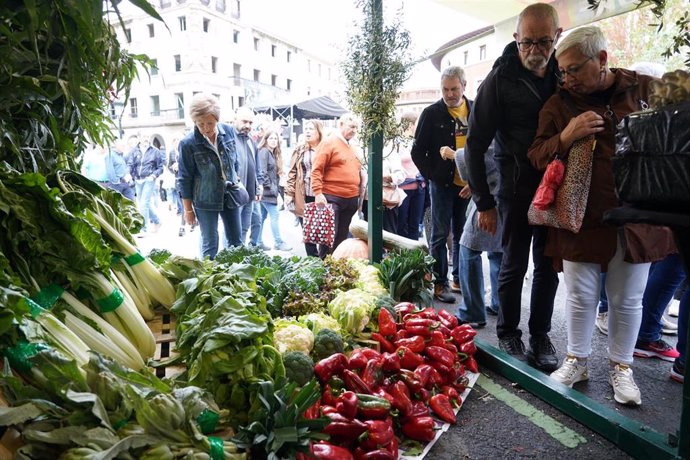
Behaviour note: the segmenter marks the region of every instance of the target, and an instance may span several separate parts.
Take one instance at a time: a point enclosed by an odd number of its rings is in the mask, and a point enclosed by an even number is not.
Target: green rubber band
[[[36,318],[46,311],[46,309],[45,309],[35,302],[30,298],[24,298],[24,300],[29,308],[29,310],[31,317],[35,319]]]
[[[56,284],[50,284],[42,289],[36,294],[31,299],[44,309],[50,310],[61,296],[64,291],[62,287]]]
[[[48,345],[41,343],[32,343],[24,341],[20,341],[15,346],[7,348],[4,353],[13,368],[15,368],[21,372],[28,372],[33,367],[30,359],[40,352],[49,349]]]
[[[124,301],[124,297],[121,291],[116,287],[115,287],[110,295],[104,298],[98,299],[97,302],[100,308],[103,313],[111,312],[117,309]]]
[[[224,460],[224,443],[222,439],[218,437],[210,436],[209,435],[208,440],[210,445],[210,449],[209,453],[212,460]]]
[[[125,257],[124,259],[130,267],[140,263],[145,261],[145,258],[138,252],[135,253]]]
[[[128,419],[123,419],[113,425],[113,429],[116,431],[123,427],[128,423]]]
[[[218,413],[209,409],[204,409],[201,413],[196,420],[203,434],[206,434],[214,432],[220,417]]]

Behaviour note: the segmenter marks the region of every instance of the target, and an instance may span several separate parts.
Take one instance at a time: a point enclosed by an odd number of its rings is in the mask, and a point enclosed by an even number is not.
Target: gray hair
[[[585,56],[592,58],[596,58],[600,51],[607,50],[607,42],[600,28],[593,26],[585,26],[577,29],[573,31],[559,43],[558,47],[555,53],[557,60],[561,54],[571,48],[575,48]]]
[[[458,66],[449,66],[443,70],[441,75],[441,79],[454,78],[458,78],[463,85],[466,83],[465,71],[462,67]]]
[[[559,19],[557,10],[552,5],[545,3],[537,3],[528,6],[522,10],[518,17],[516,25],[516,32],[519,31],[520,25],[525,17],[530,17],[543,20],[546,19],[550,19],[553,23],[555,29],[559,29]]]
[[[220,106],[218,100],[215,96],[205,93],[197,93],[193,98],[189,108],[189,113],[192,120],[195,121],[210,114],[218,121],[220,118]]]
[[[357,115],[351,112],[347,112],[340,117],[338,121],[338,126],[343,126],[350,123],[359,125],[361,123],[360,120]]]

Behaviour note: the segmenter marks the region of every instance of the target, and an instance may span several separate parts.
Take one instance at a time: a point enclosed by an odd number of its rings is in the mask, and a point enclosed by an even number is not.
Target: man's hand
[[[465,185],[460,192],[459,195],[461,198],[466,199],[470,198],[472,193],[470,188],[469,185]]]
[[[322,207],[327,205],[328,203],[326,198],[322,193],[315,196],[315,202],[317,206]]]
[[[447,146],[444,146],[440,148],[440,156],[446,160],[454,160],[455,158],[455,150]]]
[[[480,229],[492,235],[495,235],[497,227],[497,213],[496,208],[494,208],[484,211],[478,211],[478,224]]]
[[[190,225],[195,225],[196,223],[196,216],[194,211],[192,210],[185,210],[184,213],[185,222]]]

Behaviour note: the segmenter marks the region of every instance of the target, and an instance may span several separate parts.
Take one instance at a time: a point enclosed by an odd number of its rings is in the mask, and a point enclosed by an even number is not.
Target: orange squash
[[[349,238],[342,241],[336,248],[332,254],[332,257],[336,259],[345,258],[367,260],[369,259],[368,248],[368,243],[358,238]]]

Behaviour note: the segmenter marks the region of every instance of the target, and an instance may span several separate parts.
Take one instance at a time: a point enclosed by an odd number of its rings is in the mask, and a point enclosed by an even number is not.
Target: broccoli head
[[[323,359],[336,353],[342,353],[344,350],[344,344],[341,336],[332,330],[328,329],[321,329],[317,334],[315,338],[313,352],[316,359],[319,360]]]
[[[309,382],[313,378],[314,372],[314,363],[310,356],[298,351],[292,351],[284,354],[283,357],[283,361],[286,372],[286,377],[300,386],[302,386]]]

